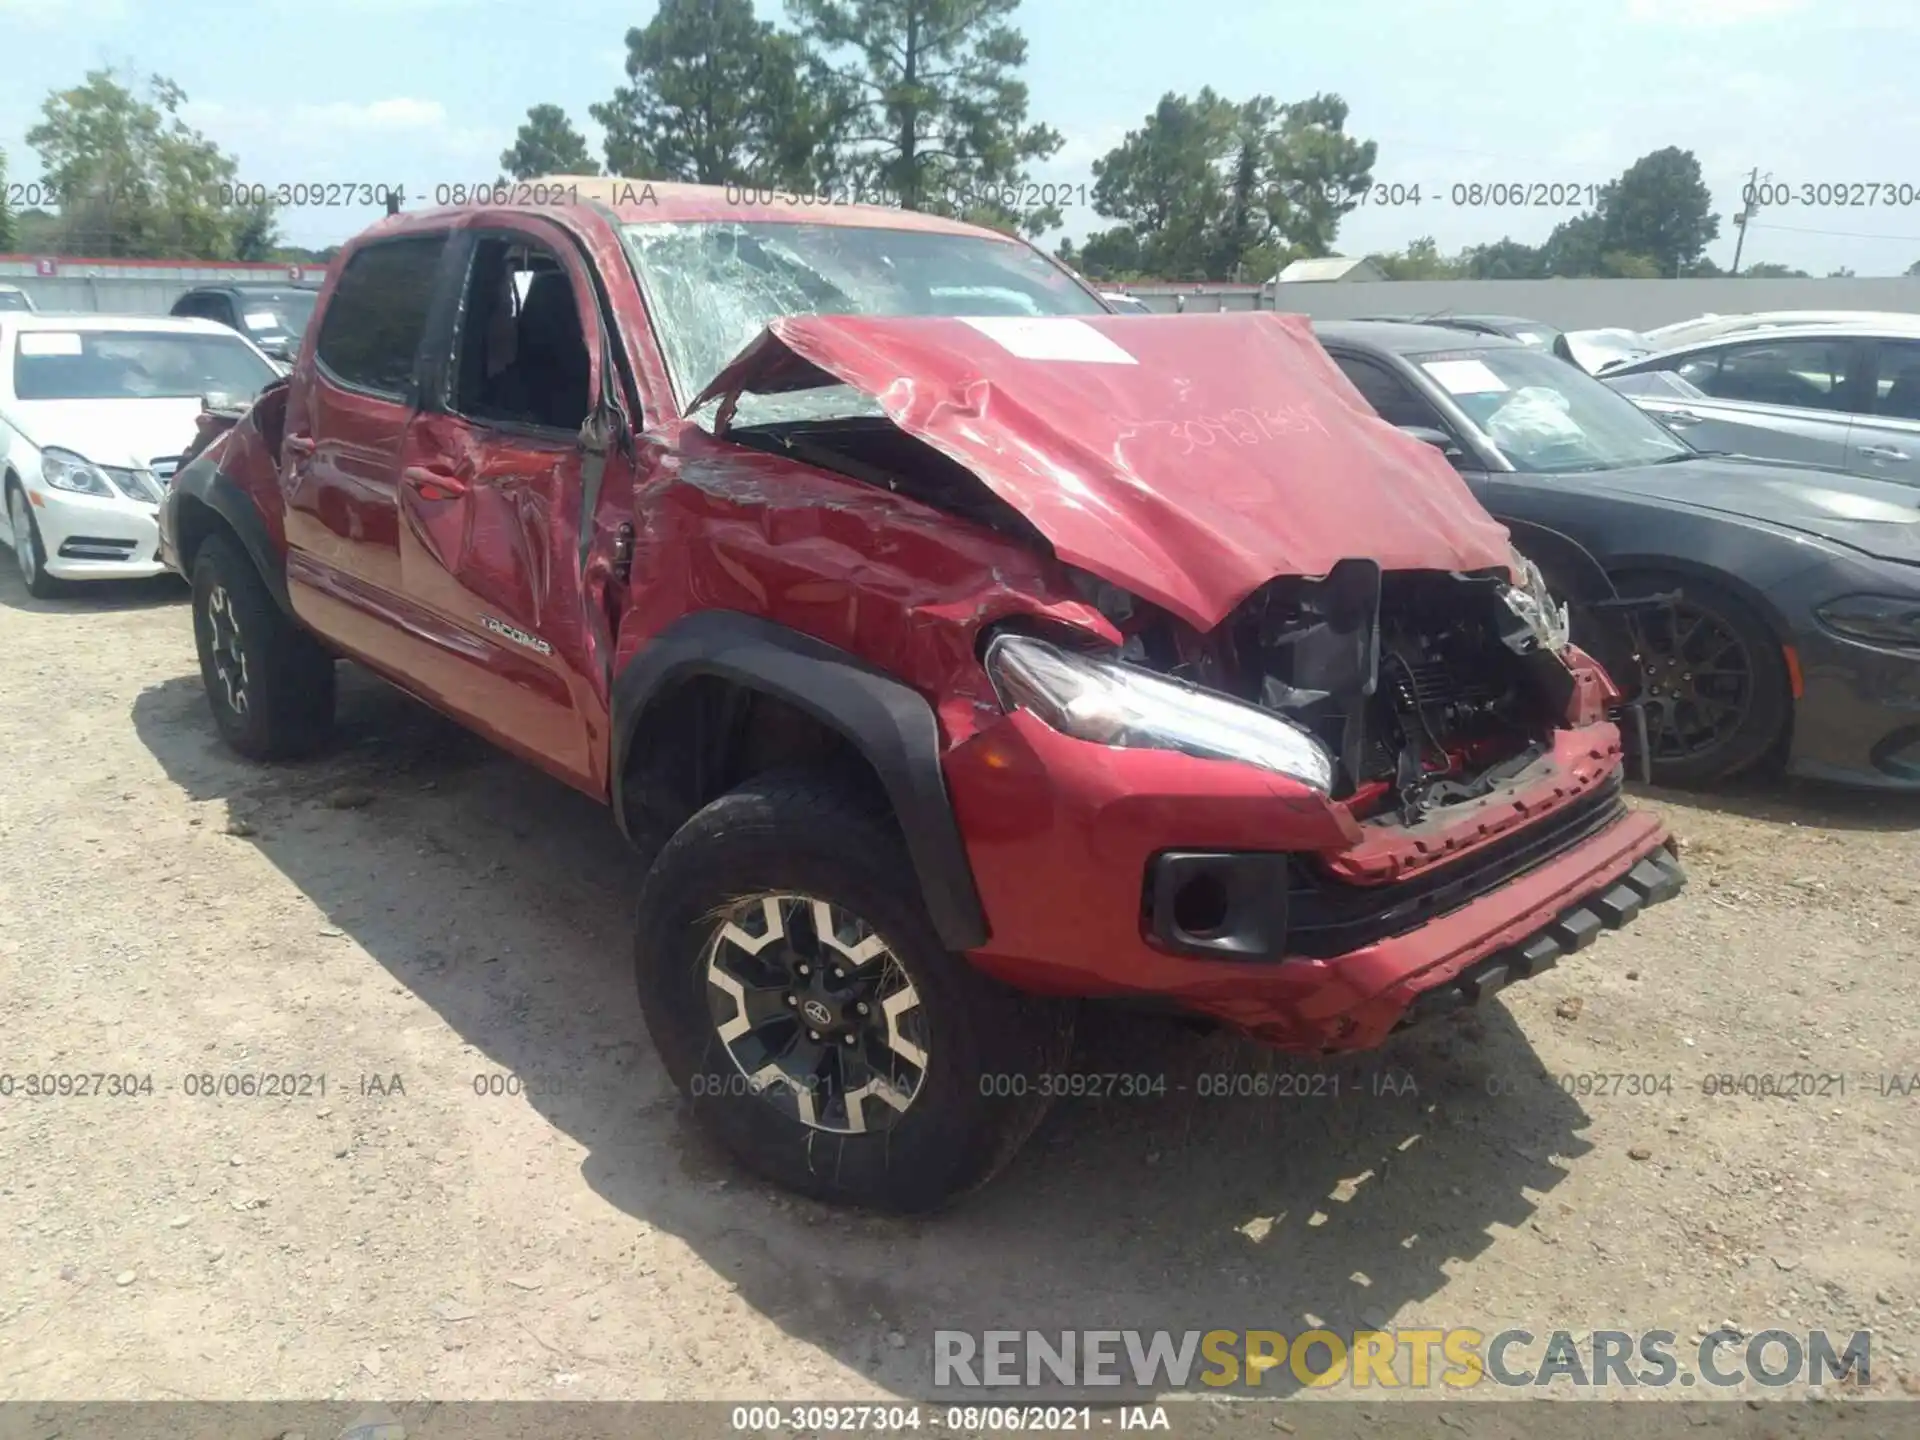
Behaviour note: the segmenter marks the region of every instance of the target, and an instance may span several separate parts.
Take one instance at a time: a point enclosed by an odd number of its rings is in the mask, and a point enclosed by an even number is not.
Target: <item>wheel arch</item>
[[[232,535],[248,555],[279,608],[290,617],[295,616],[282,563],[266,524],[245,488],[205,458],[197,458],[173,478],[173,542],[181,573],[191,579],[195,555],[208,536],[223,531]]]
[[[1614,598],[1617,593],[1607,570],[1594,555],[1570,536],[1540,523],[1508,516],[1497,516],[1509,531],[1513,544],[1540,567],[1551,589],[1559,582],[1561,598],[1589,605]]]
[[[1632,554],[1609,554],[1604,568],[1610,577],[1636,572],[1653,572],[1672,575],[1684,582],[1690,579],[1704,583],[1726,592],[1746,605],[1765,623],[1776,643],[1784,649],[1792,645],[1793,626],[1760,587],[1725,569],[1692,557],[1670,553]]]
[[[931,705],[916,691],[844,651],[788,627],[739,612],[703,610],[681,618],[648,643],[615,678],[612,696],[611,796],[617,822],[630,840],[641,840],[649,814],[673,825],[748,777],[805,753],[815,763],[857,767],[856,782],[870,784],[897,821],[930,918],[943,943],[955,951],[978,948],[989,932],[942,770],[939,731]]]

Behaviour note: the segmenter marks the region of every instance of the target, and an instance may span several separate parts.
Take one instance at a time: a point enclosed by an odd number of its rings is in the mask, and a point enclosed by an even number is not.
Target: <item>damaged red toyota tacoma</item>
[[[927,1209],[989,1178],[1029,1134],[1068,1060],[1075,1001],[1134,1001],[1316,1055],[1376,1047],[1396,1029],[1533,974],[1676,892],[1684,881],[1659,819],[1624,804],[1621,693],[1567,633],[1567,611],[1435,449],[1379,421],[1295,316],[1115,316],[1082,281],[1027,243],[943,219],[876,208],[729,204],[719,189],[566,179],[566,204],[448,209],[389,217],[351,242],[336,265],[291,372],[179,470],[162,511],[163,554],[193,584],[193,628],[215,723],[235,750],[263,760],[313,751],[329,733],[337,658],[354,661],[611,808],[652,862],[638,898],[636,960],[641,1010],[661,1058],[701,1119],[750,1168],[807,1194],[887,1209]]]

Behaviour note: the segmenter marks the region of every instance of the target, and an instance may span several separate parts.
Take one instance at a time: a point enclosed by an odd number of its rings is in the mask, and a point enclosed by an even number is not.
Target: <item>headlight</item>
[[[1817,608],[1816,614],[1827,626],[1844,635],[1877,644],[1908,648],[1920,648],[1920,600],[1868,595],[1857,595],[1843,598]]]
[[[1518,586],[1508,586],[1502,594],[1508,608],[1525,623],[1532,638],[1539,646],[1557,654],[1566,649],[1570,639],[1570,624],[1567,606],[1555,601],[1542,574],[1534,563],[1516,550],[1512,567],[1519,581]]]
[[[1088,658],[1026,636],[1004,634],[991,641],[985,666],[1003,706],[1027,708],[1050,727],[1074,738],[1115,746],[1169,750],[1201,758],[1238,761],[1288,776],[1324,793],[1331,791],[1334,767],[1332,754],[1306,731],[1265,710],[1178,684],[1111,661]]]
[[[46,484],[59,490],[113,499],[115,491],[104,471],[77,454],[59,448],[48,448],[41,453],[41,475]]]
[[[164,488],[152,472],[145,469],[130,469],[110,467],[98,467],[104,470],[115,487],[128,498],[146,504],[159,504],[164,497]]]

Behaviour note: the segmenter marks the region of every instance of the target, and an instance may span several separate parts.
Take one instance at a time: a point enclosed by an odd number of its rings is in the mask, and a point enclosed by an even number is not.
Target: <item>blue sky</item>
[[[1454,182],[1604,182],[1648,150],[1675,143],[1697,153],[1724,220],[1712,258],[1730,260],[1741,184],[1754,165],[1785,183],[1884,182],[1920,192],[1920,95],[1912,84],[1920,43],[1920,0],[1345,0],[1332,5],[1134,0],[1026,0],[1018,18],[1028,38],[1032,113],[1067,136],[1066,148],[1035,177],[1071,184],[1091,182],[1090,162],[1138,125],[1162,93],[1211,86],[1234,99],[1262,92],[1283,100],[1334,90],[1351,104],[1350,130],[1380,143],[1377,181],[1422,184],[1426,204],[1357,212],[1342,227],[1338,249],[1360,254],[1431,233],[1445,251],[1506,235],[1536,243],[1566,211],[1454,207],[1445,196]],[[45,94],[98,65],[168,75],[186,90],[190,121],[240,158],[243,178],[271,183],[403,181],[414,194],[441,182],[489,180],[528,105],[560,103],[598,147],[586,108],[622,82],[623,32],[652,15],[651,0],[624,8],[590,0],[0,0],[0,138],[14,183],[33,179],[39,164],[23,142]],[[1920,200],[1905,206],[1776,208],[1758,217],[1743,260],[1896,275],[1920,257]],[[283,211],[284,237],[309,246],[339,241],[376,217],[371,209]],[[1100,221],[1076,208],[1066,230],[1077,237]]]

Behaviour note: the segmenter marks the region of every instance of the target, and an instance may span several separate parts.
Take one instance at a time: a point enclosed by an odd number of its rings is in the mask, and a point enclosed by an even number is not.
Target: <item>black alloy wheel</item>
[[[911,1106],[928,1071],[928,1037],[919,993],[880,935],[858,917],[823,900],[796,894],[769,894],[739,900],[718,919],[705,959],[708,1006],[717,1036],[753,1094],[810,1128],[844,1134],[865,1134],[889,1129]]]

